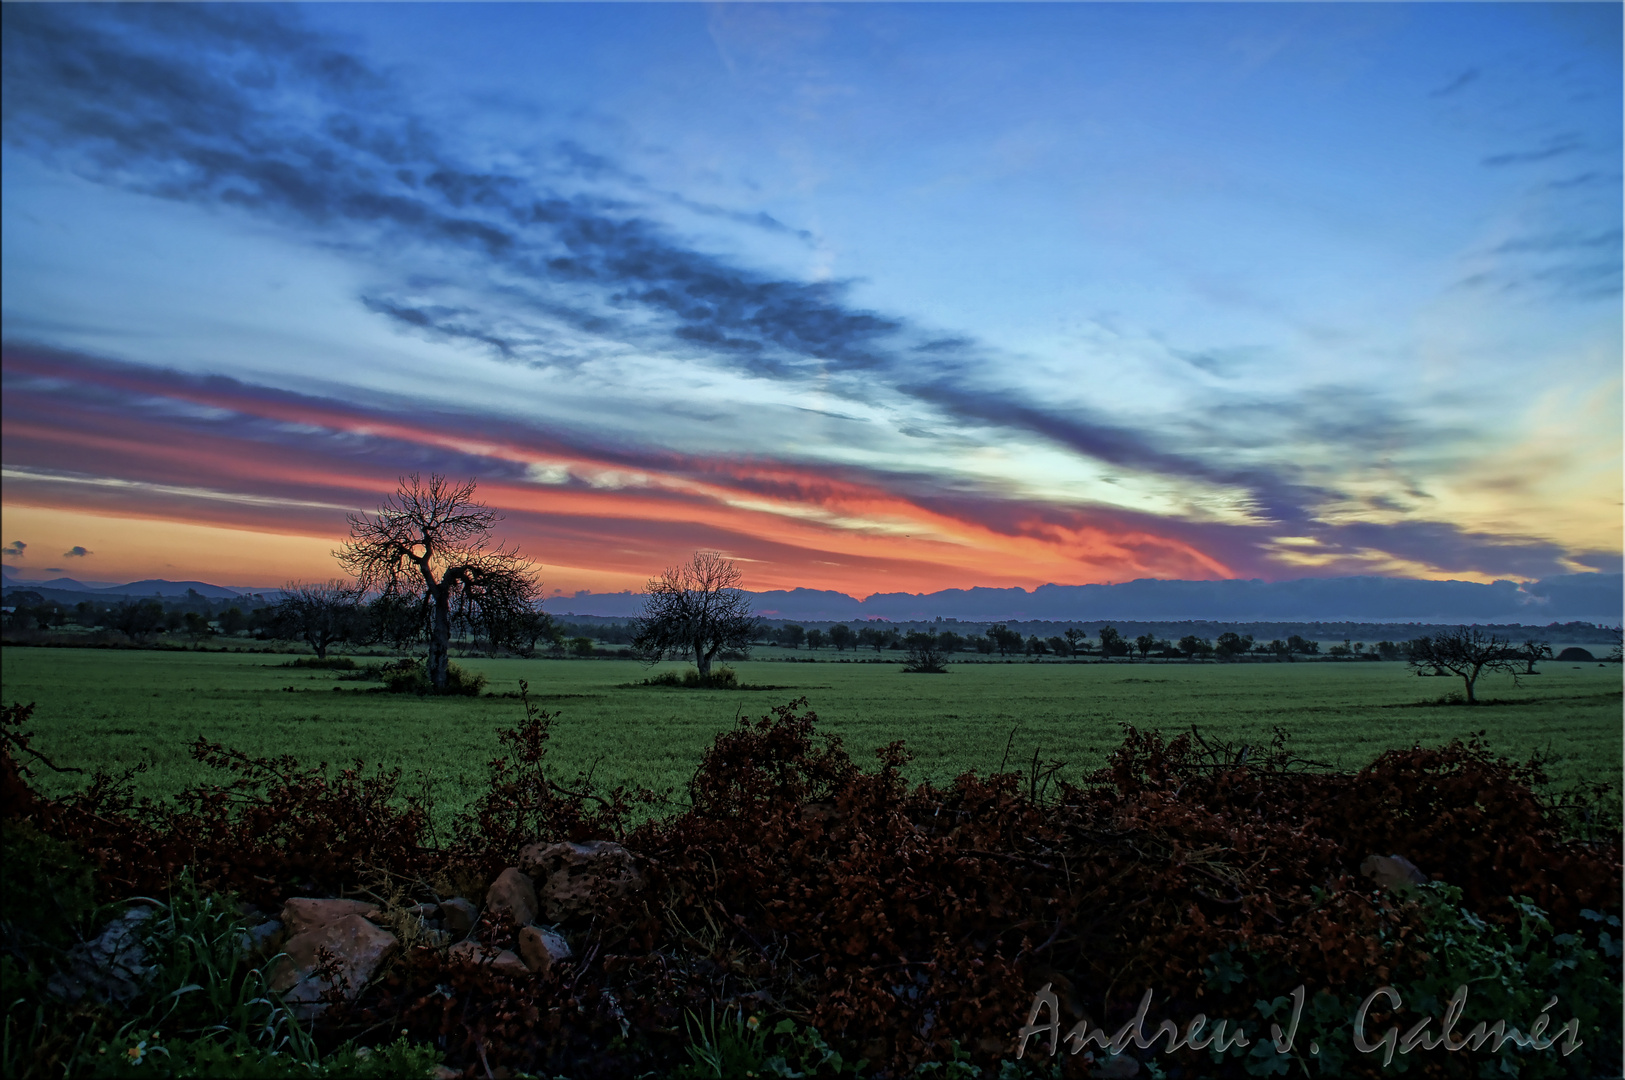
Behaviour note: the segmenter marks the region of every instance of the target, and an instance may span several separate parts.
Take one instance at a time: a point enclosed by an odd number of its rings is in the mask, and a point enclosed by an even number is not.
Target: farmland
[[[342,680],[335,673],[282,666],[297,657],[282,654],[34,648],[7,648],[3,654],[6,702],[35,702],[36,746],[60,764],[92,769],[146,765],[137,790],[156,796],[211,777],[187,753],[199,735],[255,755],[291,754],[306,762],[363,760],[405,770],[410,784],[428,784],[442,815],[456,809],[476,789],[497,746],[493,731],[520,720],[519,681],[528,681],[532,702],[558,714],[549,762],[563,776],[589,770],[599,784],[634,783],[681,793],[707,745],[738,716],[756,717],[792,698],[806,697],[827,731],[838,733],[861,761],[876,747],[903,738],[916,756],[908,771],[915,780],[944,781],[966,770],[1024,769],[1035,754],[1069,763],[1060,776],[1074,780],[1101,764],[1126,723],[1174,734],[1195,724],[1210,738],[1257,744],[1281,726],[1297,754],[1342,768],[1357,768],[1388,748],[1441,744],[1482,730],[1491,749],[1519,758],[1542,752],[1559,784],[1587,777],[1619,783],[1622,753],[1620,667],[1549,662],[1517,688],[1506,675],[1486,675],[1478,687],[1483,707],[1438,704],[1461,680],[1418,677],[1401,663],[961,663],[946,676],[904,675],[897,664],[761,659],[734,664],[746,690],[696,690],[638,685],[659,670],[621,659],[460,659],[458,664],[488,676],[486,697],[430,698],[373,692],[376,683]]]

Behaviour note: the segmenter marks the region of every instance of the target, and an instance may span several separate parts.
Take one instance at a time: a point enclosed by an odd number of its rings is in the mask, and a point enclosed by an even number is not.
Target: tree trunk
[[[449,589],[440,587],[429,590],[433,607],[427,654],[427,675],[434,690],[445,690],[448,674],[450,630]]]
[[[318,659],[325,659],[328,643],[323,637],[318,637],[311,642]]]
[[[1476,704],[1474,693],[1474,684],[1476,680],[1476,675],[1472,676],[1463,675],[1464,681],[1466,688],[1466,698],[1468,706]]]
[[[696,665],[699,675],[702,680],[709,677],[712,655],[704,650],[702,642],[696,641],[695,648]]]

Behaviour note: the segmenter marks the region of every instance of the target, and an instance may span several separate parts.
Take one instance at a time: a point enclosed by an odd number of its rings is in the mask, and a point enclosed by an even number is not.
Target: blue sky
[[[852,592],[1129,579],[1371,573],[1480,580],[1619,568],[1621,548],[1621,9],[1616,5],[420,5],[6,8],[4,194],[5,530],[37,551],[87,549],[70,566],[85,577],[158,576],[178,564],[241,579],[323,575],[346,508],[372,506],[406,470],[476,475],[556,589],[628,587],[697,546],[742,559],[754,587],[821,586]]]

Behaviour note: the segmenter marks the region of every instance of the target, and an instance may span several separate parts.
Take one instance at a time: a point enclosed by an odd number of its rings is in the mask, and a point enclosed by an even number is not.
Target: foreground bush
[[[335,1005],[312,1030],[313,1045],[331,1056],[349,1041],[402,1031],[472,1077],[503,1069],[580,1077],[740,1075],[765,1069],[839,1076],[863,1060],[865,1075],[1016,1076],[1031,1066],[1085,1076],[1101,1052],[1043,1057],[1046,1036],[1027,1041],[1021,1063],[1011,1060],[1037,994],[1049,987],[1062,1036],[1082,1019],[1111,1035],[1154,993],[1146,1028],[1203,1014],[1244,1028],[1250,1044],[1220,1051],[1128,1051],[1169,1078],[1284,1074],[1470,1076],[1599,1076],[1617,1070],[1620,1052],[1620,836],[1572,837],[1577,808],[1547,800],[1539,767],[1504,761],[1476,744],[1388,752],[1358,774],[1326,772],[1291,757],[1283,745],[1241,749],[1129,730],[1105,768],[1081,786],[1060,785],[1036,758],[1026,774],[965,775],[945,787],[907,784],[902,743],[881,749],[875,771],[863,770],[799,702],[718,736],[689,785],[687,810],[637,823],[657,800],[649,793],[562,783],[545,768],[552,715],[528,709],[524,723],[501,734],[485,787],[451,837],[429,843],[427,808],[399,790],[399,773],[301,766],[290,759],[250,759],[200,739],[193,754],[224,774],[222,783],[188,790],[171,803],[134,802],[124,781],[100,775],[76,797],[44,800],[26,783],[26,709],[7,709],[4,814],[88,859],[98,899],[170,897],[187,867],[201,887],[269,906],[315,889],[328,896],[383,876],[424,899],[457,891],[475,899],[529,841],[616,839],[641,857],[645,888],[595,896],[590,915],[564,920],[576,957],[549,978],[526,978],[454,963],[430,943],[407,949],[350,1004]],[[1391,985],[1403,1004],[1370,1010],[1375,1035],[1441,1014],[1460,984],[1472,987],[1458,1031],[1501,1020],[1525,1032],[1553,996],[1550,1028],[1578,1019],[1584,1045],[1575,1051],[1415,1051],[1384,1071],[1381,1056],[1352,1049],[1351,1017],[1372,990]],[[1430,883],[1378,886],[1359,872],[1367,857],[1397,853],[1423,868]],[[52,1037],[88,1047],[99,1021],[57,1013]],[[34,880],[73,882],[73,855],[40,845],[52,862]],[[1270,1047],[1268,1026],[1301,1013],[1291,1054]],[[513,932],[488,919],[478,933],[492,947],[514,948]],[[169,1047],[193,1036],[157,1025]]]

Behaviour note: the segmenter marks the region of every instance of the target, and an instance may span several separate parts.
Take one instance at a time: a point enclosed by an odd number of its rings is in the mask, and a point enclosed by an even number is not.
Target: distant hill
[[[793,589],[753,593],[757,613],[767,618],[818,621],[854,621],[877,618],[898,622],[939,618],[969,621],[1099,621],[1103,620],[1281,622],[1548,624],[1575,621],[1614,624],[1625,614],[1625,574],[1572,574],[1525,584],[1502,580],[1490,584],[1375,577],[1309,578],[1277,582],[1252,580],[1178,581],[1143,579],[1123,584],[1071,586],[1048,584],[1030,591],[1020,588],[949,589],[931,593],[878,593],[861,600],[830,590]],[[555,614],[628,618],[642,609],[641,593],[581,593],[550,598],[546,607]]]
[[[57,578],[38,581],[27,580],[8,575],[4,584],[4,592],[33,591],[48,599],[70,603],[92,599],[106,601],[160,597],[168,599],[185,597],[191,589],[211,600],[232,599],[249,594],[244,590],[226,588],[200,581],[171,581],[164,579],[150,579],[119,585],[92,585],[69,578]],[[280,590],[268,590],[274,594]]]
[[[199,581],[171,581],[163,579],[144,579],[144,580],[94,591],[106,594],[115,593],[134,596],[149,596],[177,597],[186,595],[189,590],[194,590],[200,595],[213,599],[225,599],[242,595],[237,591]]]
[[[823,622],[883,619],[894,622],[927,621],[938,618],[977,622],[1003,621],[1298,622],[1369,624],[1519,624],[1533,626],[1580,621],[1612,626],[1625,617],[1625,575],[1594,573],[1561,576],[1523,584],[1504,580],[1488,584],[1379,577],[1308,578],[1275,582],[1252,580],[1190,581],[1143,579],[1122,584],[1069,586],[1049,584],[1034,589],[977,587],[924,593],[876,593],[861,601],[840,592],[800,588],[752,593],[758,615],[771,619]],[[145,580],[97,589],[68,577],[29,583],[8,572],[4,590],[28,589],[70,600],[185,596],[189,589],[214,600],[257,594],[270,601],[280,595],[280,589],[227,588],[200,581]],[[546,609],[558,616],[629,618],[641,612],[643,593],[583,593],[549,598]]]

